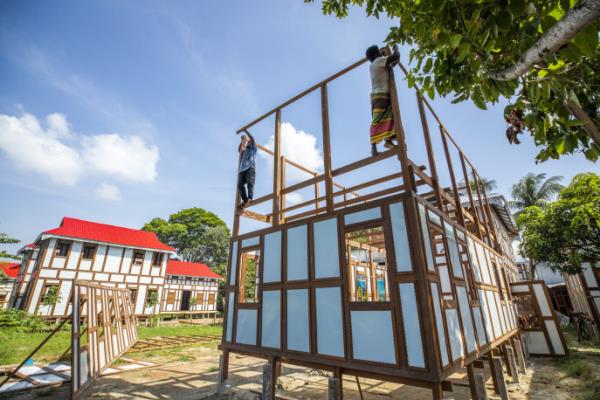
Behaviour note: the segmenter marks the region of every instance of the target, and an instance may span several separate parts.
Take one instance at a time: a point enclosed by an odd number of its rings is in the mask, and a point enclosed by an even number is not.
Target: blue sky
[[[367,46],[382,42],[394,21],[368,19],[357,9],[345,21],[321,14],[319,4],[305,4],[301,1],[237,1],[126,1],[0,2],[0,183],[3,187],[0,230],[27,242],[33,240],[39,232],[57,226],[64,215],[137,228],[155,216],[165,217],[181,208],[197,206],[213,211],[230,225],[232,218],[238,139],[236,129],[290,97],[362,57]],[[496,179],[501,193],[509,195],[511,185],[528,171],[570,176],[599,168],[579,155],[535,165],[536,149],[528,135],[520,146],[510,146],[505,139],[501,104],[484,112],[467,103],[452,105],[445,99],[434,101],[435,109],[484,177]],[[330,86],[333,163],[338,166],[368,155],[369,76],[365,66]],[[319,170],[320,138],[313,143],[309,138],[321,136],[317,93],[282,113],[295,142],[290,141],[287,150]],[[409,151],[417,163],[425,154],[413,141],[411,132],[421,133],[412,92],[400,93]],[[258,141],[266,145],[272,132],[272,119],[255,128]],[[259,192],[269,186],[266,172],[256,185]],[[260,159],[257,173],[269,166],[266,160]]]

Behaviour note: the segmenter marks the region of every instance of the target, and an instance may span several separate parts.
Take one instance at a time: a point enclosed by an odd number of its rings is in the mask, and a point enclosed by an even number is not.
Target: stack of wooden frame
[[[74,281],[72,296],[72,333],[71,346],[72,386],[72,398],[78,398],[90,384],[94,380],[116,360],[137,342],[137,320],[133,313],[128,290],[103,286],[83,281]]]

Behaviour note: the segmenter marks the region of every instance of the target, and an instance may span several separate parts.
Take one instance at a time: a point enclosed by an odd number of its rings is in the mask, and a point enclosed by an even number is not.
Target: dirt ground
[[[89,399],[198,399],[225,400],[258,399],[261,386],[263,360],[232,354],[230,360],[230,378],[225,396],[216,396],[216,385],[219,355],[215,345],[209,346],[203,345],[145,354],[145,359],[162,364],[155,367],[102,377],[88,390],[85,397]],[[581,386],[591,384],[582,380],[600,382],[600,352],[576,352],[568,360],[583,360],[592,368],[585,375],[577,376],[579,369],[573,372],[558,361],[550,358],[530,358],[527,375],[521,375],[521,384],[508,384],[510,398],[516,400],[524,399],[539,400],[581,398]],[[296,399],[322,399],[327,397],[327,373],[285,365],[278,386],[278,395]],[[364,399],[372,400],[385,399],[431,399],[431,392],[424,389],[360,378]],[[15,400],[46,399],[64,399],[68,397],[68,386],[59,388],[47,388],[10,397]],[[471,398],[464,374],[457,374],[451,378],[455,383],[453,392],[445,392],[445,398],[459,400]],[[360,396],[354,377],[346,376],[343,383],[345,400],[359,400]],[[486,368],[488,391],[492,400],[500,397],[493,396],[492,381]],[[600,392],[593,394],[593,390],[600,390],[597,386],[583,398],[596,399]]]

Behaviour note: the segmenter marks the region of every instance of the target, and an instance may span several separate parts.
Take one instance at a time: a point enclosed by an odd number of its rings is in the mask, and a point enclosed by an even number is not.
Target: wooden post
[[[434,192],[437,204],[440,211],[445,212],[445,208],[442,199],[441,193],[435,160],[429,129],[422,99],[417,91],[416,94],[419,112],[422,125],[428,159],[433,186],[432,188]]]
[[[272,363],[268,363],[263,365],[262,390],[262,395],[261,400],[275,400],[275,387],[273,384],[275,372],[274,368]]]
[[[282,192],[285,188],[286,174],[286,164],[287,164],[285,156],[280,156],[280,181],[279,186],[281,193],[280,198],[280,221],[285,223],[285,212],[281,211],[281,210],[285,210],[286,206],[285,193]]]
[[[328,381],[328,400],[342,400],[341,387],[341,383],[339,378],[334,377],[330,377]]]
[[[502,366],[502,362],[500,357],[491,356],[491,364],[493,364],[494,368],[492,377],[494,381],[496,387],[496,383],[498,387],[498,393],[502,400],[509,400],[508,393],[505,380]]]
[[[489,364],[490,372],[492,379],[495,394],[500,394],[500,390],[499,385],[497,381],[497,377],[495,369],[495,365],[493,362],[493,354],[491,350],[487,355]]]
[[[441,124],[439,127],[445,154],[447,162],[448,169],[451,180],[453,191],[454,198],[456,203],[456,209],[458,217],[458,221],[462,226],[466,228],[466,224],[460,199],[460,195],[457,184],[448,144],[446,134],[444,129]]]
[[[485,377],[486,376],[482,373],[476,373],[474,377],[474,382],[476,390],[476,395],[475,399],[480,400],[488,400],[488,396],[486,388]]]
[[[520,382],[519,373],[517,367],[517,365],[513,348],[510,346],[505,346],[505,350],[507,355],[508,364],[507,362],[507,368],[512,379],[514,383],[518,383]]]
[[[228,377],[228,368],[229,354],[229,350],[224,350],[219,359],[219,369],[217,385],[217,392],[219,395],[223,395],[225,391],[225,382]]]
[[[435,400],[443,400],[443,391],[442,384],[439,382],[437,382],[432,384],[432,399]]]
[[[323,84],[321,87],[321,101],[322,123],[322,137],[323,143],[324,165],[326,200],[326,205],[327,213],[332,213],[334,200],[333,197],[333,187],[332,164],[331,153],[330,134],[329,119],[328,104],[327,85]]]
[[[280,224],[280,196],[281,162],[280,164],[281,156],[281,110],[277,110],[275,116],[274,150],[273,161],[274,165],[273,180],[273,189],[272,212],[272,225],[275,226]]]
[[[459,152],[459,155],[465,183],[465,189],[466,189],[471,207],[471,212],[475,220],[477,231],[479,238],[483,240],[483,234],[481,230],[481,226],[475,204],[473,200],[473,197],[469,182],[468,173],[466,167],[465,158],[462,152]]]
[[[516,338],[512,339],[514,349],[516,354],[516,357],[521,373],[526,374],[527,372],[526,364],[523,349],[522,344],[520,340]]]

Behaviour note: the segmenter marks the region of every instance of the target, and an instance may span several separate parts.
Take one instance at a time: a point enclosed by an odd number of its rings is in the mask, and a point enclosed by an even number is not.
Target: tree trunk
[[[536,266],[530,258],[529,260],[529,269],[528,274],[529,276],[529,280],[534,280],[535,278],[535,272]]]
[[[568,100],[565,105],[573,115],[584,123],[584,128],[588,133],[594,142],[600,147],[600,128],[596,124],[594,120],[590,116],[590,115],[577,104],[574,101]]]
[[[581,0],[565,14],[563,18],[557,22],[546,32],[527,50],[522,54],[517,63],[510,67],[490,74],[491,79],[504,81],[513,80],[528,72],[533,65],[542,61],[557,51],[571,40],[580,31],[600,17],[600,0]]]

